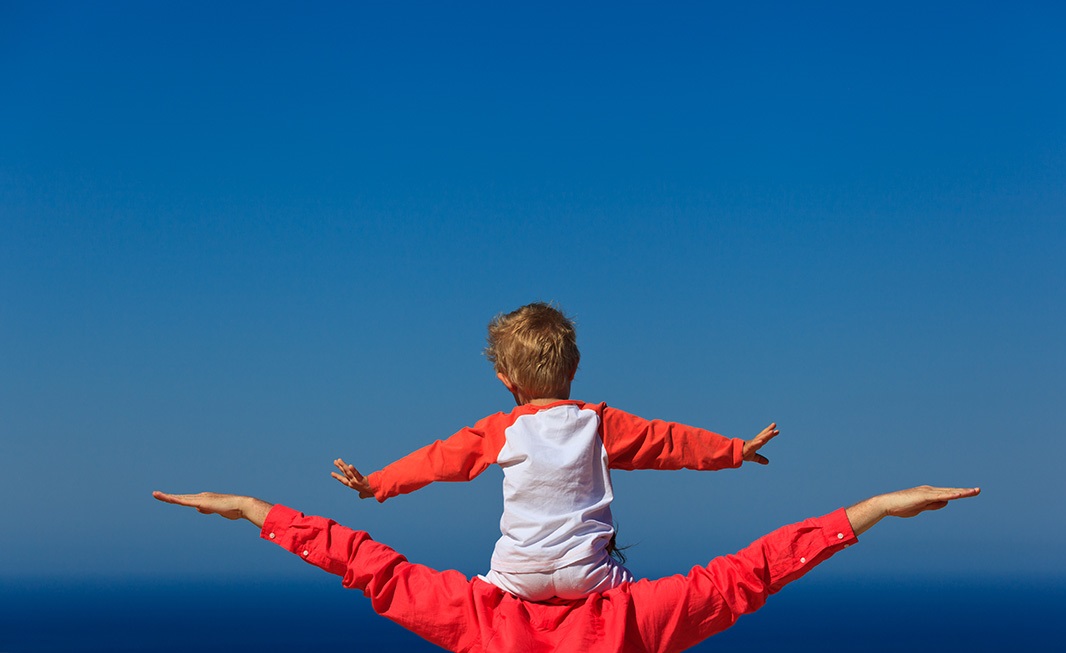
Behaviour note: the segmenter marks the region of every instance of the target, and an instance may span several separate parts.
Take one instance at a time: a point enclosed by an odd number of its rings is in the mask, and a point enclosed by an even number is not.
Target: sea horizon
[[[358,592],[343,589],[333,579],[260,581],[249,579],[221,581],[198,579],[105,578],[89,579],[23,578],[0,580],[0,653],[27,653],[127,651],[293,651],[330,650],[433,651],[442,650],[373,613],[368,601]],[[743,649],[746,653],[832,649],[842,651],[999,651],[1009,647],[1030,651],[1055,650],[1061,629],[1055,619],[1066,605],[1066,586],[1059,580],[1038,581],[1003,578],[992,580],[948,579],[824,579],[785,589],[754,614],[744,616],[733,626],[690,651]]]

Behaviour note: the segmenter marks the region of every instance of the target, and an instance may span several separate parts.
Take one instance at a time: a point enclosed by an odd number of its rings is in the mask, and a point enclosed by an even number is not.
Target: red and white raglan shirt
[[[416,490],[434,481],[470,481],[494,463],[503,469],[504,510],[501,519],[501,534],[491,560],[492,570],[508,573],[545,572],[601,558],[614,531],[610,506],[613,494],[609,469],[714,470],[739,467],[743,461],[743,440],[727,438],[709,431],[659,420],[647,420],[605,405],[566,400],[542,406],[525,404],[509,412],[491,415],[443,440],[437,441],[367,476],[378,501]]]

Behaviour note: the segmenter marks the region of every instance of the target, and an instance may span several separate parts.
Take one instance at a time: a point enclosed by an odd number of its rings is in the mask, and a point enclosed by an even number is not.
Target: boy
[[[492,415],[444,440],[439,440],[365,477],[354,467],[337,458],[332,476],[365,498],[374,497],[379,501],[418,489],[434,481],[470,481],[495,462],[504,470],[504,507],[501,530],[485,580],[522,598],[538,602],[554,597],[572,599],[607,590],[633,580],[633,575],[610,555],[614,530],[610,507],[613,496],[609,469],[681,469],[713,470],[738,467],[745,461],[769,462],[756,451],[779,433],[773,423],[749,442],[678,424],[646,420],[604,405],[570,400],[570,388],[580,359],[573,322],[553,306],[537,302],[499,316],[490,323],[486,356],[494,365],[499,379],[515,398],[518,407],[510,412]]]

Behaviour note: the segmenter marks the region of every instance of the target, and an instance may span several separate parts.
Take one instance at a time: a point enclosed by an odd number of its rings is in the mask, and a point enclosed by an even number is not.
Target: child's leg
[[[491,571],[480,578],[514,595],[532,601],[544,601],[552,598],[579,599],[594,593],[600,593],[634,580],[632,573],[612,558],[605,555],[602,559],[576,563],[553,571],[521,573]]]
[[[635,578],[631,572],[610,556],[606,556],[603,560],[593,563],[589,562],[570,565],[556,571],[552,574],[557,597],[567,599],[576,599],[595,593],[602,593],[628,582],[633,582]]]

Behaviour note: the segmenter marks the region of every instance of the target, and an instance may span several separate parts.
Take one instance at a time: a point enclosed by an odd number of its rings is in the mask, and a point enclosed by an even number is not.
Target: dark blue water
[[[340,588],[332,579],[319,583],[107,581],[58,582],[0,579],[0,653],[27,653],[116,651],[202,652],[265,651],[373,651],[440,651],[372,613],[361,594]],[[699,651],[734,650],[747,653],[820,651],[908,652],[979,651],[1064,651],[1062,619],[1066,605],[1066,584],[1000,581],[880,582],[817,583],[805,581],[774,596],[764,608],[693,650]]]

